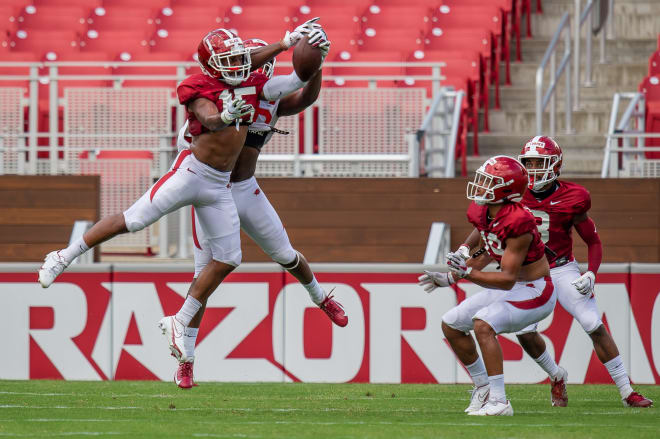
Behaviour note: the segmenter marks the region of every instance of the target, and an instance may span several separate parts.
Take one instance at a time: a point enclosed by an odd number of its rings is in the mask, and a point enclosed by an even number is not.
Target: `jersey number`
[[[495,234],[491,233],[486,234],[481,230],[481,235],[487,249],[498,256],[502,256],[504,252],[501,241],[499,239]]]
[[[256,95],[256,89],[254,86],[238,88],[231,90],[224,89],[218,98],[223,101],[223,108],[225,108],[230,104],[233,99],[242,99],[243,96]],[[252,123],[254,119],[254,111],[250,112],[248,122]]]
[[[546,245],[549,240],[549,233],[550,219],[548,213],[543,211],[530,209],[529,210],[536,219],[537,227],[541,237],[542,242]]]

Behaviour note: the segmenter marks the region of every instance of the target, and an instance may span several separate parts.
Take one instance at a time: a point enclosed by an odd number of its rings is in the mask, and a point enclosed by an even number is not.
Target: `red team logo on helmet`
[[[243,44],[248,51],[251,51],[256,48],[263,47],[268,45],[264,40],[254,38],[250,39],[243,40]],[[267,76],[270,80],[273,74],[275,63],[275,57],[272,60],[266,63],[260,68],[254,71],[260,72]]]
[[[467,188],[467,199],[475,201],[478,205],[491,204],[497,204],[506,201],[520,201],[524,194],[528,184],[528,173],[524,166],[517,160],[511,157],[505,156],[496,156],[487,160],[477,171],[473,182],[469,182]]]
[[[523,148],[519,156],[519,160],[524,164],[528,171],[529,175],[529,188],[533,190],[539,190],[548,183],[553,181],[559,176],[562,163],[562,151],[558,144],[550,137],[544,136],[536,136],[527,142]]]
[[[248,49],[244,46],[243,41],[234,33],[226,29],[217,29],[208,33],[200,42],[198,48],[198,61],[203,72],[208,75],[234,86],[238,85],[250,76],[251,60]]]

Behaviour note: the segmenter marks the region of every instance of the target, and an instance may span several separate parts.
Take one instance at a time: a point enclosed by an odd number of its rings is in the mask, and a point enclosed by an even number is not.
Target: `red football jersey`
[[[215,102],[219,112],[223,111],[223,102],[228,102],[236,98],[241,98],[256,109],[259,103],[259,96],[263,90],[264,84],[268,81],[268,77],[261,73],[257,72],[253,72],[248,79],[244,81],[238,86],[232,86],[222,81],[208,76],[204,74],[195,74],[190,76],[180,83],[177,89],[177,93],[179,101],[182,105],[186,105],[195,99],[200,98],[205,98]],[[194,136],[210,131],[200,123],[192,113],[187,112],[187,118],[189,122],[189,133]],[[254,117],[254,113],[244,116],[241,120],[241,124],[252,124]]]
[[[520,236],[527,233],[531,233],[533,238],[523,264],[523,266],[543,258],[545,248],[536,225],[535,219],[528,209],[521,204],[516,202],[505,203],[494,218],[488,223],[487,216],[488,205],[479,205],[473,202],[469,207],[467,213],[468,220],[478,229],[484,242],[489,255],[499,263],[506,247],[506,239]]]
[[[536,223],[542,240],[555,255],[547,255],[551,265],[561,258],[566,258],[567,262],[573,259],[572,248],[572,236],[573,218],[588,211],[591,206],[590,194],[583,186],[570,182],[557,180],[559,187],[549,196],[542,200],[537,200],[529,189],[525,194],[521,203],[530,209],[536,219]]]

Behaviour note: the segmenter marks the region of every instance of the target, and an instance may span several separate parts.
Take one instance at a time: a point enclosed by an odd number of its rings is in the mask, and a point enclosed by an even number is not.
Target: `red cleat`
[[[552,406],[562,407],[566,407],[568,402],[566,387],[567,372],[563,368],[559,367],[559,372],[556,378],[551,380],[551,396]]]
[[[333,323],[341,327],[345,327],[348,323],[348,317],[346,316],[342,306],[335,300],[330,293],[323,301],[319,306],[321,310],[323,310]]]
[[[624,405],[624,406],[631,407],[645,408],[653,406],[653,401],[646,398],[642,395],[637,392],[632,392],[628,397],[622,400]]]
[[[179,366],[174,376],[174,380],[178,387],[185,389],[189,389],[196,385],[193,379],[193,362],[183,362],[178,364]]]

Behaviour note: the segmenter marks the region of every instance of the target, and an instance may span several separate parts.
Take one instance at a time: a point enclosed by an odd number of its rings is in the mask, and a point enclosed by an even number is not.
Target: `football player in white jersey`
[[[303,255],[293,248],[282,223],[277,213],[258,184],[254,175],[258,158],[262,147],[269,141],[273,134],[281,131],[275,129],[275,125],[279,117],[298,114],[317,100],[322,80],[322,73],[320,69],[317,74],[298,92],[280,100],[272,101],[260,100],[256,109],[255,121],[250,127],[242,150],[231,175],[231,192],[237,207],[241,227],[273,260],[281,265],[295,277],[308,291],[313,302],[319,306],[336,325],[344,327],[348,323],[348,319],[339,303],[320,286]],[[188,388],[195,385],[192,376],[192,364],[197,333],[204,311],[203,306],[186,329],[184,340],[188,361],[180,363],[176,381],[180,388]],[[208,242],[201,228],[193,207],[192,211],[195,270],[193,284],[199,274],[211,259]],[[309,43],[315,44],[314,38],[318,39],[317,45],[325,56],[330,47],[323,30],[318,29],[309,34]],[[186,137],[187,124],[180,129],[177,145],[180,150],[190,147]],[[256,39],[244,41],[246,47],[250,49],[267,46],[264,41]],[[275,63],[274,59],[262,66],[262,72],[268,76],[272,76]]]

